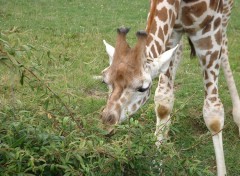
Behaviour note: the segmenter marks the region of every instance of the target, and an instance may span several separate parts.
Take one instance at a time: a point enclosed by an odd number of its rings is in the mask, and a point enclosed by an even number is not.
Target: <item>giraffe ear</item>
[[[156,60],[158,62],[159,66],[160,72],[165,73],[169,67],[170,62],[172,59],[175,53],[176,52],[179,45],[176,45],[175,47],[167,51],[166,51],[159,56]]]
[[[111,65],[113,60],[113,56],[115,51],[115,48],[109,44],[104,40],[103,41],[103,42],[106,48],[106,51],[109,57],[109,64]]]

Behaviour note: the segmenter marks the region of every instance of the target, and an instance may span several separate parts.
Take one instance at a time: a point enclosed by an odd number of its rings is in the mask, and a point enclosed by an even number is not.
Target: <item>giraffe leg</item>
[[[231,9],[233,5],[233,2],[231,1],[225,2],[224,0],[224,5],[223,14],[224,12],[223,19],[223,35],[222,48],[221,61],[221,65],[223,69],[225,77],[228,87],[231,97],[233,108],[232,115],[233,113],[233,118],[239,129],[239,137],[240,135],[240,100],[238,92],[236,86],[233,76],[230,66],[228,58],[227,36],[226,32],[227,28],[227,26],[230,16]]]
[[[218,90],[218,79],[220,66],[221,62],[220,55],[222,39],[222,30],[221,26],[215,30],[207,33],[203,33],[203,31],[198,31],[196,35],[192,36],[189,36],[196,49],[196,53],[199,57],[203,72],[204,80],[205,97],[203,109],[203,115],[205,123],[209,130],[212,134],[212,138],[216,157],[217,169],[218,176],[222,176],[226,175],[226,170],[224,156],[222,136],[222,131],[224,124],[224,110],[223,105],[219,97]]]
[[[225,77],[231,97],[233,108],[232,115],[233,113],[233,118],[239,129],[239,136],[240,134],[240,101],[238,93],[233,76],[230,66],[229,62],[228,57],[227,41],[226,37],[224,37],[223,45],[222,50],[222,54],[221,58],[222,60],[221,65],[223,69]]]
[[[170,122],[171,124],[170,114],[172,110],[174,102],[173,85],[176,71],[181,58],[182,52],[182,44],[181,42],[176,54],[172,57],[176,57],[171,61],[169,68],[165,73],[160,74],[159,79],[158,86],[155,92],[154,103],[155,101],[155,110],[157,118],[155,136],[156,134],[157,140],[156,145],[159,146],[167,136],[168,134],[169,128]],[[177,44],[178,44],[181,38],[181,34],[177,33],[178,32],[173,32],[172,36],[169,41],[168,46],[168,48],[171,48]]]

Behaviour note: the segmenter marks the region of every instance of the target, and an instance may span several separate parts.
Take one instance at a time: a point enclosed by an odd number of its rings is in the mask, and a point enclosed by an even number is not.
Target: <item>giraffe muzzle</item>
[[[101,118],[104,125],[108,125],[112,126],[118,123],[118,119],[120,118],[116,117],[118,116],[112,113],[109,113],[109,111],[105,109],[104,109],[101,115]]]

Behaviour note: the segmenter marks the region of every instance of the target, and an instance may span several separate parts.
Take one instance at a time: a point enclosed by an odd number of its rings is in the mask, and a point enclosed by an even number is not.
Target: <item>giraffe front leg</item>
[[[221,65],[223,69],[225,77],[228,87],[231,97],[233,108],[232,113],[234,121],[237,125],[239,129],[239,137],[240,135],[240,100],[237,88],[234,80],[233,75],[228,58],[228,53],[227,40],[226,31],[223,35],[223,41],[221,59]]]
[[[203,109],[203,115],[205,123],[212,135],[212,138],[214,146],[215,153],[216,157],[217,169],[218,176],[222,176],[226,175],[226,168],[225,164],[223,146],[222,135],[222,131],[224,124],[224,109],[222,104],[219,98],[210,96],[205,97],[205,101]]]
[[[224,157],[223,145],[222,136],[222,132],[224,124],[224,110],[223,105],[219,97],[218,90],[218,81],[219,69],[215,66],[220,64],[220,63],[219,59],[217,59],[211,63],[210,61],[207,67],[203,66],[204,76],[205,97],[203,109],[203,115],[205,123],[212,135],[212,139],[213,141],[216,159],[218,176],[222,176],[226,175],[226,169]],[[208,58],[213,58],[212,54],[206,56],[206,60],[211,60]],[[211,67],[209,64],[212,64]]]
[[[174,103],[174,96],[173,89],[174,81],[177,69],[182,57],[183,44],[181,40],[181,38],[182,34],[175,31],[174,30],[169,40],[167,47],[169,49],[173,47],[177,44],[179,44],[179,46],[175,54],[173,59],[170,63],[168,70],[164,73],[160,74],[159,79],[158,86],[155,92],[154,103],[155,101],[155,111],[157,119],[156,120],[156,128],[155,135],[157,139],[156,145],[159,146],[168,136],[169,127],[171,123],[171,119],[170,115],[172,111]]]
[[[221,27],[212,32],[206,33],[203,38],[200,34],[194,36],[190,36],[190,38],[196,48],[196,52],[199,57],[202,68],[203,74],[204,85],[205,93],[205,97],[203,109],[203,115],[205,123],[211,133],[214,146],[215,153],[217,166],[217,172],[218,176],[222,176],[226,175],[226,168],[225,164],[223,146],[222,135],[222,131],[224,124],[224,109],[221,101],[219,97],[218,88],[218,84],[219,70],[221,62],[220,56],[221,48],[221,44],[222,38]],[[197,32],[202,34],[202,31]],[[205,45],[202,44],[205,43]]]
[[[159,81],[158,86],[155,92],[155,98],[154,96],[155,106],[155,111],[157,119],[156,124],[156,128],[155,135],[157,138],[157,140],[156,145],[159,146],[163,141],[163,140],[167,138],[168,136],[169,127],[171,123],[170,114],[172,110],[174,102],[174,98],[173,89],[171,85],[170,87],[170,80],[166,75],[162,74],[161,74],[159,78]]]
[[[155,135],[157,139],[156,145],[159,146],[168,136],[169,127],[171,123],[171,119],[170,114],[172,111],[174,103],[173,85],[174,83],[175,74],[178,66],[181,59],[182,53],[182,42],[180,42],[180,45],[176,53],[173,57],[175,59],[171,61],[169,67],[166,72],[167,73],[161,73],[159,77],[159,80],[157,88],[155,92],[154,100],[155,104],[155,111],[157,119],[156,120],[156,128]],[[175,40],[174,37],[175,32],[169,42],[173,45],[174,45],[180,40],[179,36],[179,40]]]
[[[201,58],[202,59],[207,61],[202,63],[203,68],[205,95],[205,97],[203,109],[203,115],[205,123],[212,135],[212,139],[213,141],[216,159],[218,176],[222,176],[226,175],[226,169],[224,157],[223,145],[222,136],[222,132],[224,124],[224,110],[223,105],[219,97],[218,88],[218,84],[219,66],[220,62],[219,55],[215,53],[220,53],[215,51],[210,54],[208,54]]]

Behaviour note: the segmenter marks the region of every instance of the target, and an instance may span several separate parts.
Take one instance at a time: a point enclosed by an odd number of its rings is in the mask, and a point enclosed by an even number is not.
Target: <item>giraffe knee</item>
[[[157,109],[156,109],[158,117],[161,119],[163,119],[167,118],[170,113],[170,109],[163,105],[158,105]]]
[[[209,129],[212,133],[217,133],[221,131],[222,129],[223,124],[221,123],[220,118],[215,118],[217,117],[213,118],[209,121],[209,125],[208,123],[207,125]]]

